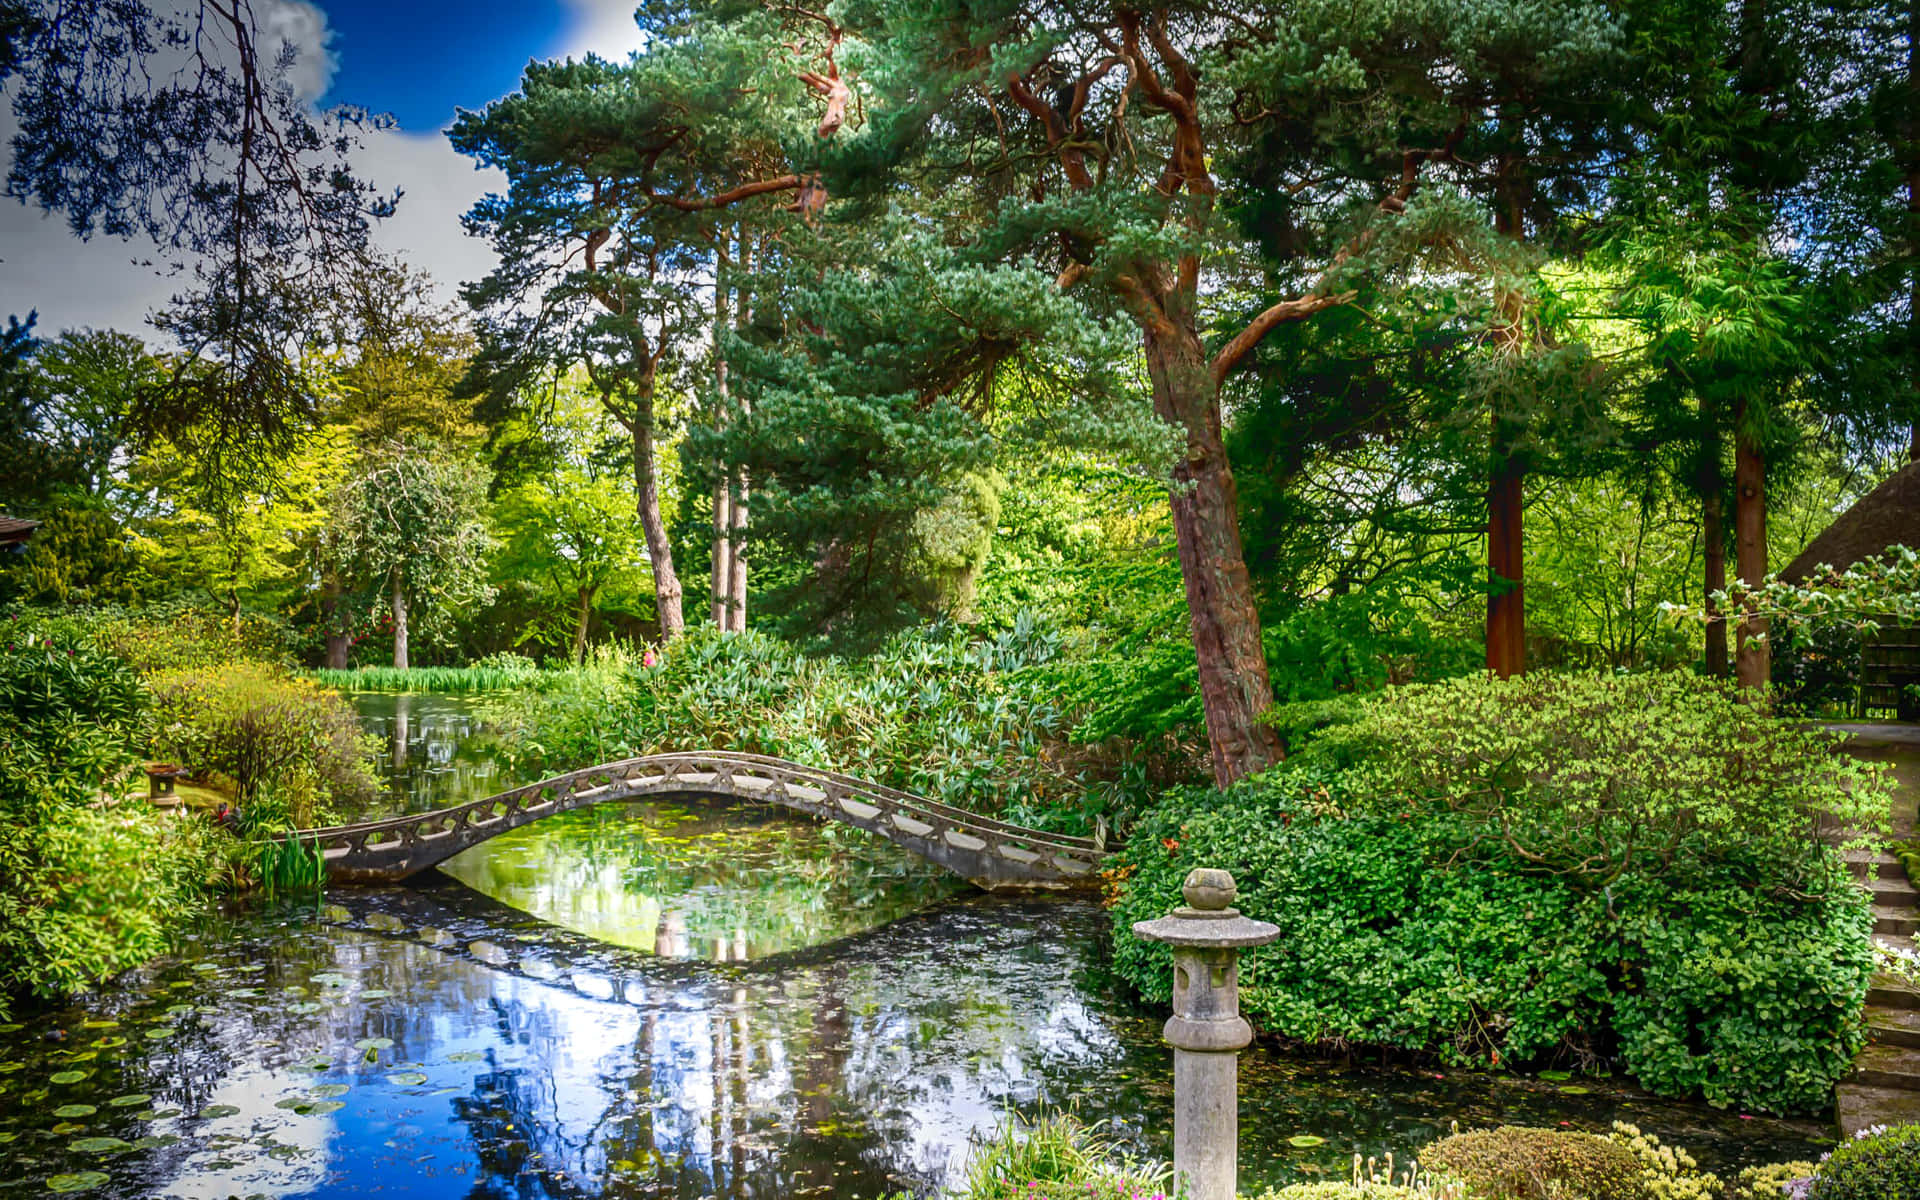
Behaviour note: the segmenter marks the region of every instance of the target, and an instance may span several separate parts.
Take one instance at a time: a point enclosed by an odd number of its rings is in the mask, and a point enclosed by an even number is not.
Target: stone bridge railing
[[[444,810],[300,832],[295,836],[318,849],[332,883],[390,883],[418,874],[475,844],[543,818],[592,805],[653,796],[700,794],[765,802],[871,831],[989,890],[1079,887],[1093,882],[1105,848],[1094,840],[1022,828],[859,779],[774,758],[730,752],[706,751],[650,755],[592,767]]]

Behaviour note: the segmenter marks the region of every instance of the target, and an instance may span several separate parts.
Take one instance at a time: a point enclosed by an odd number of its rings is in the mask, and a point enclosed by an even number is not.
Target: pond
[[[354,692],[346,695],[376,746],[375,774],[384,782],[384,789],[368,809],[340,813],[343,822],[435,810],[490,795],[521,781],[510,778],[504,754],[479,717],[480,697],[426,693]]]
[[[1106,974],[1106,914],[1089,898],[964,895],[857,833],[828,832],[798,817],[686,801],[625,806],[537,825],[474,850],[453,870],[555,920],[550,923],[451,880],[235,907],[206,919],[176,956],[131,974],[87,1002],[0,1028],[0,1198],[82,1188],[88,1196],[706,1197],[871,1196],[893,1188],[926,1193],[953,1179],[970,1143],[1010,1111],[1068,1106],[1144,1155],[1170,1153],[1171,1074],[1160,1012],[1132,1004]],[[1346,1175],[1351,1153],[1407,1155],[1451,1127],[1510,1122],[1600,1128],[1629,1119],[1721,1166],[1816,1154],[1825,1128],[1654,1100],[1601,1080],[1556,1085],[1451,1071],[1381,1069],[1295,1057],[1260,1047],[1242,1058],[1242,1186]],[[570,903],[573,885],[597,899]]]

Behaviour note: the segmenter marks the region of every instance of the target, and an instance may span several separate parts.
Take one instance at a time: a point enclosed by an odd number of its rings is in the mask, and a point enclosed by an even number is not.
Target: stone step
[[[1843,1137],[1850,1138],[1860,1130],[1877,1124],[1892,1125],[1920,1122],[1920,1093],[1898,1089],[1879,1088],[1857,1083],[1842,1083],[1835,1088],[1835,1113]]]
[[[1882,946],[1911,953],[1916,951],[1916,943],[1914,937],[1909,935],[1875,934],[1875,941]]]
[[[1920,1093],[1920,1049],[1896,1045],[1872,1044],[1862,1050],[1854,1061],[1851,1081],[1865,1086]]]
[[[1843,852],[1843,860],[1850,871],[1857,876],[1864,877],[1868,872],[1869,867],[1877,868],[1877,875],[1882,878],[1905,878],[1904,869],[1898,859],[1888,853],[1864,849],[1856,849]]]
[[[1920,1010],[1902,1009],[1869,1008],[1865,1014],[1871,1041],[1875,1044],[1920,1049]]]
[[[1911,937],[1920,930],[1920,910],[1909,907],[1885,905],[1874,905],[1873,910],[1875,934]]]
[[[1920,891],[1903,878],[1892,878],[1882,877],[1872,882],[1870,890],[1875,904],[1913,908],[1920,903]]]
[[[1867,999],[1868,1008],[1920,1010],[1920,990],[1899,977],[1883,972],[1876,972],[1872,977]]]

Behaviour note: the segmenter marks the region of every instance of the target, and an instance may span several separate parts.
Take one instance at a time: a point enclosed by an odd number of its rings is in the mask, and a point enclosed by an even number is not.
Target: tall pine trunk
[[[652,397],[648,395],[643,419],[636,421],[633,430],[636,504],[653,572],[656,609],[663,640],[677,639],[685,631],[682,604],[683,589],[674,567],[671,543],[662,517],[655,468],[655,456],[652,432]]]
[[[1766,495],[1766,462],[1748,400],[1743,396],[1737,403],[1735,418],[1735,506],[1734,521],[1736,568],[1741,583],[1756,589],[1764,580],[1768,569]],[[1740,614],[1735,660],[1736,680],[1742,688],[1764,689],[1770,681],[1770,647],[1764,639],[1768,629],[1768,620],[1749,611]]]
[[[1189,327],[1148,329],[1144,348],[1156,406],[1161,417],[1185,431],[1188,451],[1175,471],[1170,501],[1197,660],[1200,688],[1216,784],[1222,787],[1282,760],[1284,749],[1275,731],[1257,720],[1273,703],[1258,616],[1237,523],[1237,490],[1221,435],[1218,389],[1197,334]]]
[[[1490,587],[1486,620],[1486,667],[1499,678],[1508,678],[1525,672],[1524,563],[1524,469],[1511,454],[1498,454],[1488,490],[1488,569]]]
[[[1509,424],[1511,416],[1498,392],[1490,405],[1487,568],[1489,589],[1486,617],[1486,668],[1503,680],[1525,673],[1524,506],[1526,468],[1514,450]],[[1518,288],[1507,282],[1495,285],[1498,320],[1493,337],[1500,353],[1515,356],[1526,353],[1525,296]],[[1525,237],[1521,200],[1525,180],[1508,174],[1511,164],[1503,166],[1495,231],[1517,242]]]
[[[392,578],[391,609],[393,621],[393,666],[397,669],[408,669],[409,663],[408,602],[402,576],[397,571]]]

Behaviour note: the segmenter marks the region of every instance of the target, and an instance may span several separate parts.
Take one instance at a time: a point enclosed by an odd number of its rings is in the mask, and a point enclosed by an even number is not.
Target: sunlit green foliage
[[[1866,896],[1814,832],[1809,813],[1826,809],[1885,819],[1886,786],[1829,753],[1825,739],[1764,720],[1720,689],[1664,677],[1573,676],[1507,684],[1483,680],[1389,691],[1309,740],[1288,766],[1224,794],[1175,791],[1139,823],[1117,868],[1118,969],[1151,997],[1169,994],[1166,953],[1128,936],[1129,922],[1165,912],[1191,866],[1233,870],[1243,911],[1281,925],[1283,941],[1253,956],[1242,998],[1268,1029],[1302,1041],[1380,1044],[1432,1052],[1451,1062],[1495,1067],[1553,1060],[1616,1062],[1651,1091],[1778,1111],[1823,1107],[1863,1038],[1856,1021],[1873,965]]]

